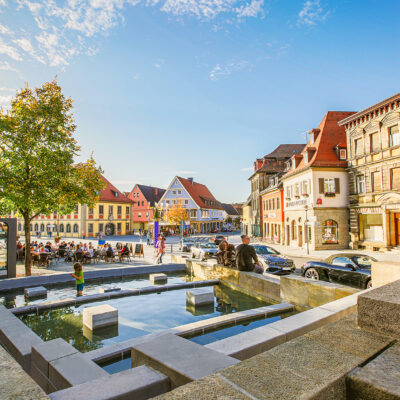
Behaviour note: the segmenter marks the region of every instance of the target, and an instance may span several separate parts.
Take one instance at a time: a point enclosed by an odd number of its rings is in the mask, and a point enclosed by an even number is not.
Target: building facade
[[[165,189],[143,185],[137,184],[128,195],[128,197],[132,202],[132,231],[147,230],[151,224],[153,220],[154,210],[155,204],[157,204],[165,192]]]
[[[30,231],[34,236],[38,233],[42,236],[47,236],[50,231],[53,237],[58,232],[60,236],[73,238],[88,237],[95,237],[100,233],[110,236],[117,235],[125,235],[131,233],[131,214],[132,202],[105,178],[102,177],[106,186],[100,193],[100,197],[98,202],[92,209],[85,205],[78,205],[72,213],[65,215],[61,215],[55,212],[49,215],[39,215],[30,223]],[[19,217],[17,226],[19,235],[24,235],[23,219]]]
[[[186,224],[187,229],[194,233],[205,233],[222,229],[224,219],[223,212],[224,210],[220,202],[218,202],[206,186],[196,182],[191,178],[184,178],[176,176],[171,183],[159,201],[158,206],[163,213],[167,213],[168,209],[174,206],[180,206],[186,210],[188,217]]]
[[[350,188],[350,229],[351,247],[356,249],[385,250],[400,245],[400,135],[399,131],[400,115],[400,93],[382,101],[339,122],[339,125],[346,129],[348,154],[348,168]]]
[[[243,205],[242,210],[242,221],[241,228],[242,234],[249,235],[251,235],[252,215],[251,196],[249,196],[249,197]]]
[[[268,154],[261,159],[257,159],[254,163],[254,172],[249,178],[251,185],[250,203],[252,208],[250,228],[249,234],[259,237],[263,236],[262,218],[260,204],[260,193],[269,185],[269,177],[285,169],[286,161],[294,154],[298,154],[304,148],[304,144],[280,144],[273,152]]]
[[[346,144],[346,134],[344,128],[338,125],[338,121],[348,117],[354,113],[350,112],[334,112],[330,111],[325,116],[318,128],[310,131],[310,138],[304,150],[299,154],[292,157],[288,162],[288,171],[282,176],[284,196],[285,245],[297,248],[312,250],[342,249],[347,248],[349,243],[348,204],[348,184]]]
[[[283,194],[283,185],[280,179],[282,173],[270,177],[268,187],[260,193],[262,226],[263,226],[263,239],[269,242],[280,244],[284,244],[284,217]]]

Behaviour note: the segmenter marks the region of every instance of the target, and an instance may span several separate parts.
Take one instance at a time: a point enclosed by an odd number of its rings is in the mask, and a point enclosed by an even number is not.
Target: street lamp
[[[305,208],[305,214],[306,212],[305,218],[305,222],[306,230],[305,228],[306,241],[307,251],[307,255],[309,255],[309,243],[308,226],[308,213],[307,215],[308,210],[308,206],[306,203]]]

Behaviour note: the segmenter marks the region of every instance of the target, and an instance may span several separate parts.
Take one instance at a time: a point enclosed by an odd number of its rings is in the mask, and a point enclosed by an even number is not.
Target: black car
[[[305,263],[301,268],[301,275],[307,278],[315,280],[320,280],[337,283],[363,289],[372,287],[371,278],[371,266],[372,262],[377,260],[372,257],[361,254],[351,253],[339,253],[329,257],[322,262],[316,262],[310,261]]]
[[[278,251],[269,246],[263,245],[254,245],[255,250],[259,259],[259,260],[266,269],[266,272],[272,273],[278,275],[286,275],[295,272],[296,268],[293,261],[285,256],[281,255]]]
[[[226,238],[222,235],[216,235],[213,239],[213,241],[215,245],[219,245],[221,242],[226,240]]]

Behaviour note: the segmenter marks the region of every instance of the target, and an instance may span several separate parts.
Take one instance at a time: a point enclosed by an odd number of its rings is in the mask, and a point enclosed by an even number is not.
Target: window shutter
[[[340,194],[340,180],[339,178],[335,178],[335,192],[336,194]]]
[[[322,194],[324,193],[324,180],[323,178],[319,178],[319,193]]]

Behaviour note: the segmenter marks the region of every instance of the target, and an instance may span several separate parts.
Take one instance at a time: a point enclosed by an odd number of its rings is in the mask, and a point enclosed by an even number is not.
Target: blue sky
[[[207,184],[214,195],[222,202],[245,201],[250,191],[249,178],[253,161],[271,151],[281,143],[300,143],[305,141],[304,131],[315,128],[328,110],[357,111],[400,91],[398,74],[400,58],[398,47],[400,2],[371,0],[307,0],[0,0],[0,104],[7,107],[12,95],[27,82],[35,87],[57,76],[65,94],[73,98],[78,140],[82,148],[82,158],[87,158],[92,152],[108,178],[121,190],[128,191],[136,183],[166,187],[175,175],[192,176],[199,182]]]

